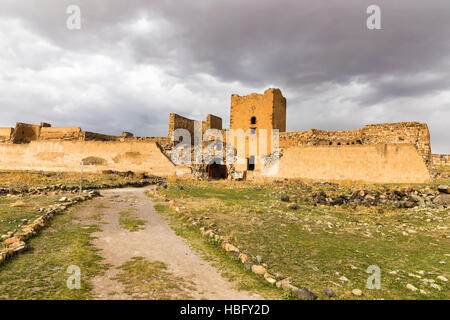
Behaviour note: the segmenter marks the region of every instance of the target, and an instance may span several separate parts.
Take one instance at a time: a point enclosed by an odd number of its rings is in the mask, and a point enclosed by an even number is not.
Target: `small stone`
[[[408,289],[415,292],[416,291],[418,290],[416,287],[411,284],[407,284],[406,287]]]
[[[290,197],[288,195],[285,195],[281,196],[281,201],[285,202],[289,202],[290,201]]]
[[[295,203],[291,205],[287,208],[294,210],[295,210],[299,209],[299,205]]]
[[[261,275],[263,275],[267,272],[266,268],[262,267],[264,266],[257,265],[253,265],[251,269],[253,273]]]
[[[242,252],[239,256],[240,261],[243,263],[245,263],[249,261],[249,259],[248,255],[247,255],[243,253]]]
[[[15,243],[20,242],[20,239],[17,237],[11,237],[13,238],[9,238],[4,241],[6,245],[9,245]]]
[[[349,282],[349,279],[344,276],[341,276],[339,279],[340,281],[345,282]]]
[[[68,201],[68,198],[67,197],[63,197],[59,199],[59,202],[64,202]]]
[[[448,185],[439,185],[438,187],[438,191],[441,193],[450,194],[450,186]]]
[[[419,292],[424,295],[427,295],[428,294],[425,290],[421,289],[420,290]]]
[[[88,194],[92,195],[93,196],[100,196],[100,192],[97,190],[91,190]]]
[[[316,300],[317,298],[317,296],[309,290],[306,288],[299,288],[298,293],[297,291],[297,295],[300,299],[309,300]]]
[[[361,296],[362,295],[362,291],[359,289],[353,289],[352,291],[352,295],[353,294],[357,296]]]
[[[274,276],[268,273],[266,273],[265,272],[264,277],[268,283],[269,282],[271,284],[275,284],[277,282],[274,278]]]
[[[430,286],[431,287],[440,291],[441,291],[441,287],[438,285],[434,283],[431,283]]]
[[[257,257],[256,255],[256,261],[260,264],[264,263],[263,262],[263,258],[262,257],[258,255]]]
[[[289,288],[289,287],[291,284],[291,280],[290,278],[286,278],[286,279],[281,280],[277,282],[276,281],[276,286],[279,288]]]
[[[335,297],[336,295],[334,291],[330,288],[325,288],[325,293],[328,297],[332,298],[330,297]]]
[[[441,275],[436,277],[438,278],[436,279],[443,281],[443,282],[447,282],[449,280],[447,278]]]
[[[417,271],[417,273],[423,276],[427,274],[424,270],[421,270]]]

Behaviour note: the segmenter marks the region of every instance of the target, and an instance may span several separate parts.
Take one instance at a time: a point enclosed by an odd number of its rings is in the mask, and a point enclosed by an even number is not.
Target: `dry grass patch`
[[[135,257],[118,268],[123,271],[113,279],[123,283],[126,293],[134,299],[157,300],[178,300],[193,299],[190,295],[195,289],[193,281],[186,281],[182,278],[176,276],[169,272],[166,265],[162,262],[158,261],[150,262],[141,257]]]

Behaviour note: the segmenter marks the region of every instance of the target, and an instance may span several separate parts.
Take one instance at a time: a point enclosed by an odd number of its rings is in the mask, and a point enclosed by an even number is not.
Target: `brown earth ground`
[[[123,265],[132,261],[134,257],[139,257],[151,262],[161,262],[167,266],[167,272],[171,274],[172,278],[185,283],[180,285],[184,288],[175,292],[170,298],[217,299],[261,299],[260,295],[253,295],[247,292],[234,289],[234,284],[221,277],[218,271],[191,249],[182,238],[178,237],[154,209],[151,200],[144,193],[146,189],[127,188],[103,191],[102,196],[81,207],[77,214],[81,220],[89,220],[95,215],[102,214],[96,219],[101,219],[101,231],[93,234],[96,238],[93,244],[100,249],[98,254],[104,259],[103,263],[108,264],[109,268],[105,273],[92,279],[93,292],[96,299],[135,299],[135,295],[126,290],[127,285],[117,279],[121,274]],[[132,212],[135,219],[145,222],[141,229],[133,232],[120,225],[119,220],[122,212]]]

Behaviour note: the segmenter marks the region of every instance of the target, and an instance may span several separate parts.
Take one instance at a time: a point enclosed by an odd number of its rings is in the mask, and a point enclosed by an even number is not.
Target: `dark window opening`
[[[252,117],[251,118],[251,124],[256,124],[256,117],[254,116]]]
[[[334,143],[330,142],[329,141],[329,145],[332,145]]]
[[[358,144],[362,144],[361,140],[357,140],[356,143]]]
[[[341,142],[338,142],[337,145],[341,145]]]
[[[351,143],[348,142],[345,144],[349,145]]]
[[[247,170],[250,171],[254,171],[255,167],[255,156],[250,156],[247,160]]]

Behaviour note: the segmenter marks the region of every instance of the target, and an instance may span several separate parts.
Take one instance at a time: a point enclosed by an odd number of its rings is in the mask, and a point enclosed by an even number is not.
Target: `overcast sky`
[[[86,130],[118,135],[124,130],[143,136],[167,135],[168,112],[175,112],[188,117],[202,119],[209,113],[223,117],[225,127],[229,127],[230,96],[234,93],[243,95],[273,87],[281,89],[288,102],[288,131],[306,130],[310,128],[337,130],[360,128],[366,124],[407,121],[426,122],[430,128],[433,153],[450,153],[450,0],[326,0],[171,0],[38,0],[0,0],[0,126],[13,126],[18,121],[33,123],[49,122],[56,126],[80,126]],[[381,30],[368,30],[366,26],[367,8],[371,3],[381,7]],[[70,4],[80,5],[82,18],[80,30],[69,30],[65,24],[69,16],[65,11]]]

